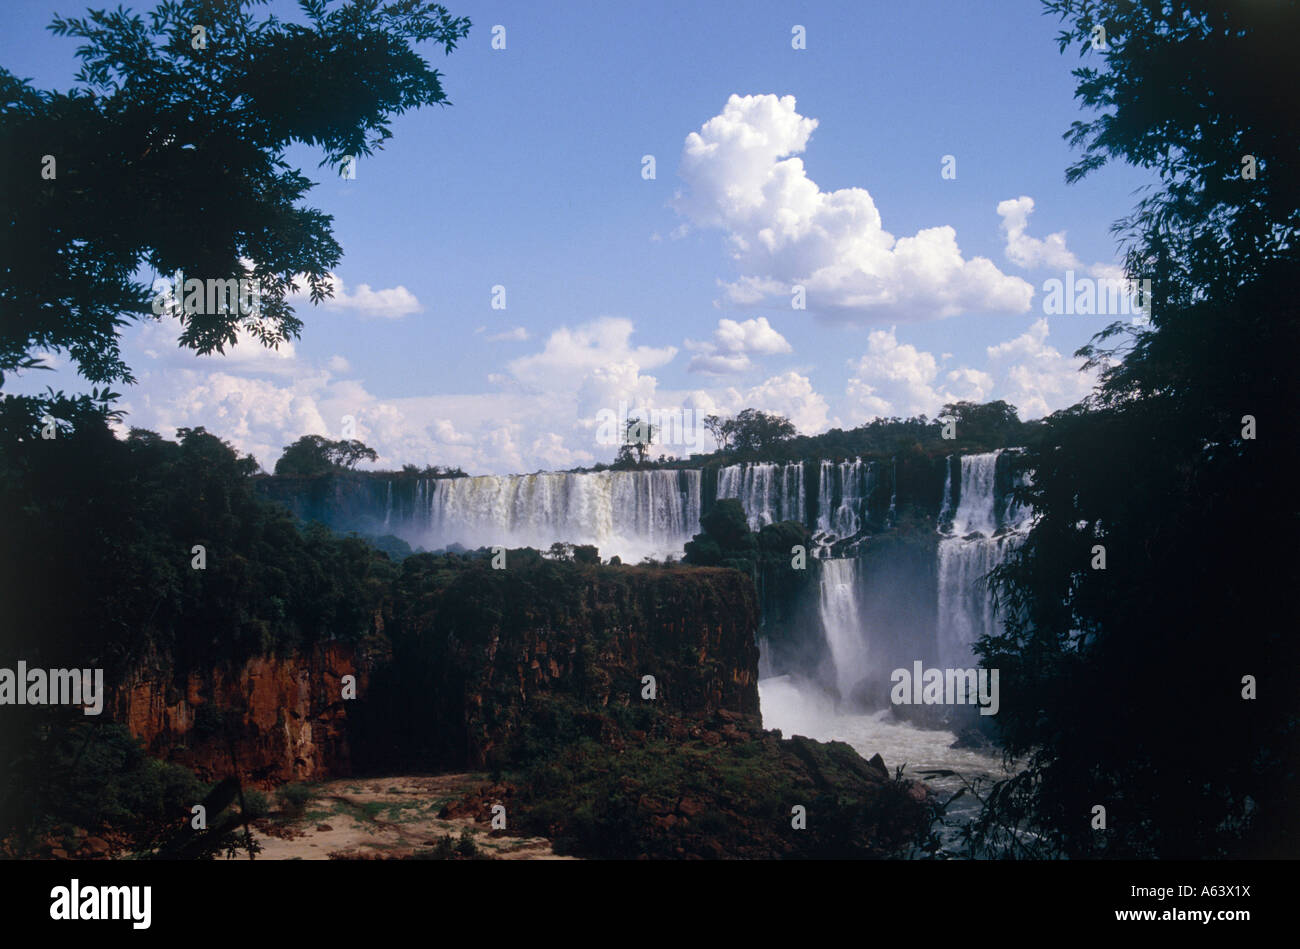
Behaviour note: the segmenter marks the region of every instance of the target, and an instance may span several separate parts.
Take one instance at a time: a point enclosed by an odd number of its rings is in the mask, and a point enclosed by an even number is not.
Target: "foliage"
[[[644,465],[647,459],[649,448],[656,433],[656,428],[647,420],[643,420],[636,416],[629,416],[625,421],[624,439],[617,452],[613,468],[629,468]]]
[[[708,566],[720,565],[728,560],[752,561],[757,549],[757,541],[749,527],[747,518],[740,501],[734,498],[719,499],[706,514],[701,517],[701,532],[685,545],[684,563]]]
[[[305,810],[307,805],[321,792],[317,785],[302,783],[289,783],[278,788],[276,793],[286,814],[292,817],[300,816]]]
[[[1021,422],[1014,407],[1000,400],[987,403],[958,402],[944,405],[939,418],[930,419],[925,414],[909,418],[878,418],[849,430],[835,428],[817,435],[798,435],[787,420],[751,409],[744,410],[735,418],[708,415],[702,422],[721,447],[709,455],[693,455],[688,459],[663,459],[645,463],[668,467],[701,466],[708,468],[748,461],[786,462],[854,459],[884,461],[908,453],[920,458],[942,458],[948,455],[990,451],[1000,448],[1035,444],[1042,425],[1038,422]],[[950,416],[956,419],[955,438],[944,438],[942,418]],[[737,419],[749,419],[737,439]]]
[[[144,17],[123,9],[91,11],[85,18],[53,18],[52,32],[79,40],[80,86],[65,92],[42,91],[0,68],[0,218],[5,222],[0,243],[0,385],[8,373],[37,367],[36,353],[66,351],[85,378],[98,383],[135,381],[120,352],[119,331],[133,319],[157,318],[157,292],[137,279],[142,268],[170,276],[178,270],[202,280],[249,278],[257,282],[258,306],[251,315],[225,305],[208,313],[165,296],[181,327],[180,344],[199,353],[224,352],[243,332],[270,348],[298,336],[302,325],[288,301],[304,273],[313,303],[331,296],[330,273],[342,256],[327,214],[301,205],[313,183],[284,159],[294,143],[318,147],[331,168],[383,146],[393,117],[424,105],[449,104],[439,75],[414,48],[430,40],[450,53],[471,25],[434,3],[310,0],[301,4],[309,22],[300,25],[249,13],[259,0],[166,0]],[[57,161],[51,178],[42,173],[47,153]],[[203,43],[192,31],[193,24],[204,24]]]
[[[419,861],[428,860],[478,860],[491,859],[477,845],[468,830],[463,830],[458,838],[454,839],[450,834],[444,834],[437,838],[432,847],[416,851],[410,859]]]
[[[331,440],[318,435],[304,435],[287,447],[275,466],[275,473],[280,476],[303,477],[317,477],[329,474],[341,469],[352,469],[360,461],[366,459],[374,462],[378,457],[377,452],[357,440]]]
[[[133,837],[143,849],[183,821],[192,804],[204,797],[206,790],[190,770],[149,757],[123,724],[90,722],[77,709],[51,724],[47,710],[8,709],[26,720],[5,737],[5,767],[0,770],[0,835],[20,854],[42,836],[64,828],[76,827],[94,831],[110,828]]]
[[[252,476],[258,465],[203,429],[182,429],[176,443],[137,428],[120,440],[93,413],[68,432],[47,441],[30,432],[17,451],[0,454],[0,592],[9,613],[2,645],[6,654],[39,656],[50,666],[105,667],[107,677],[119,674],[152,649],[171,652],[180,670],[298,646],[329,637],[356,638],[366,634],[395,568],[389,560],[356,538],[338,538],[320,524],[299,528],[287,511],[256,496]],[[197,569],[195,546],[202,546],[203,568]]]
[[[734,418],[721,418],[714,414],[705,418],[705,425],[724,451],[729,444],[736,452],[762,453],[772,451],[781,442],[791,438],[797,433],[794,425],[786,417],[751,408],[741,410]]]
[[[1102,66],[1076,69],[1078,99],[1102,115],[1074,125],[1069,136],[1085,153],[1069,174],[1077,179],[1113,157],[1159,172],[1162,184],[1123,224],[1130,276],[1150,275],[1154,289],[1150,327],[1111,325],[1082,351],[1102,372],[1102,387],[1082,403],[1046,419],[1041,443],[1023,457],[1034,478],[1021,492],[1039,517],[1025,545],[993,577],[1009,617],[1005,634],[981,642],[983,661],[1009,681],[998,718],[1008,754],[1029,754],[1029,769],[993,793],[981,828],[990,838],[1002,826],[1026,826],[1039,833],[1038,849],[1068,856],[1167,857],[1294,856],[1300,849],[1294,794],[1300,722],[1290,678],[1299,658],[1286,598],[1296,583],[1295,559],[1253,533],[1263,527],[1285,538],[1297,528],[1294,441],[1263,427],[1288,415],[1296,399],[1292,356],[1300,345],[1300,317],[1295,306],[1298,128],[1284,101],[1252,90],[1290,91],[1300,10],[1298,5],[1157,4],[1068,0],[1046,4],[1067,23],[1060,42],[1088,50],[1097,24],[1118,40],[1101,54]],[[1248,151],[1260,156],[1258,180],[1242,178],[1239,158]],[[1091,828],[1092,807],[1107,807],[1107,830]],[[1245,675],[1257,678],[1258,699],[1242,698]],[[1106,570],[1092,566],[1098,544],[1106,549]],[[1259,437],[1248,437],[1246,415],[1259,419]]]

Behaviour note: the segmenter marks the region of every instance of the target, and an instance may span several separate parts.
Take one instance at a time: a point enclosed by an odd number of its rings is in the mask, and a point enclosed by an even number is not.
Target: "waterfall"
[[[868,501],[873,485],[874,466],[859,459],[837,463],[822,460],[819,474],[817,531],[830,541],[852,537],[861,531],[865,525]]]
[[[970,666],[975,661],[970,646],[982,636],[998,633],[1002,627],[983,579],[1023,541],[1029,513],[1008,496],[1000,498],[997,488],[998,464],[1002,451],[960,457],[957,507],[947,533],[947,519],[941,513],[938,528],[941,534],[938,552],[938,650],[941,665],[951,668]],[[952,473],[949,469],[945,495],[945,507],[951,507]]]
[[[413,544],[436,550],[456,543],[471,548],[500,545],[511,547],[528,546],[544,550],[556,542],[597,545],[604,557],[616,555],[633,563],[646,556],[680,556],[685,543],[698,531],[701,508],[701,474],[698,469],[575,473],[548,472],[525,475],[419,479],[414,486],[412,511],[398,510],[396,518],[386,515],[394,533]]]
[[[996,467],[1000,451],[982,454],[963,456],[960,460],[960,481],[958,507],[953,517],[953,533],[961,537],[977,531],[990,538],[995,532],[997,527]]]
[[[805,522],[803,467],[801,461],[782,465],[775,463],[749,463],[726,466],[718,472],[717,499],[734,498],[739,500],[748,517],[751,529],[757,530],[768,524],[786,520]]]
[[[836,669],[836,684],[842,700],[850,699],[854,688],[867,673],[868,647],[859,612],[857,581],[857,559],[845,558],[821,561],[820,604],[819,610],[824,634]]]
[[[835,488],[834,479],[836,468],[832,462],[824,460],[820,464],[818,484],[818,515],[817,530],[821,533],[831,533],[832,513],[831,509],[833,502]]]
[[[945,459],[944,491],[938,520],[940,532],[944,531],[946,525],[953,520],[952,503],[952,488],[951,465],[952,455]]]
[[[897,469],[896,458],[891,459],[891,494],[888,512],[885,523],[887,527],[891,527],[895,524],[896,513],[897,491]]]

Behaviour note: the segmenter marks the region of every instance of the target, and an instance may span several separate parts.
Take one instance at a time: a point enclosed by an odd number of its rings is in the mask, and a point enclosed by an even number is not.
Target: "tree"
[[[352,469],[361,459],[377,460],[377,452],[357,440],[333,441],[318,435],[304,435],[287,447],[275,466],[275,474],[283,476],[306,477],[315,477],[344,469]]]
[[[356,439],[334,442],[330,449],[330,457],[335,465],[348,469],[353,469],[360,460],[377,461],[378,455],[376,451]]]
[[[958,440],[976,442],[982,445],[1005,445],[1019,434],[1021,423],[1015,407],[1001,400],[987,403],[975,403],[966,401],[944,404],[940,417],[950,417],[956,420],[956,435]]]
[[[423,105],[449,104],[440,77],[413,47],[431,40],[449,53],[471,26],[436,4],[405,0],[303,0],[307,25],[255,18],[248,12],[257,0],[168,0],[145,17],[124,11],[92,11],[86,18],[53,18],[52,32],[81,40],[79,86],[66,93],[42,91],[0,69],[0,176],[0,221],[0,385],[8,373],[36,367],[40,350],[66,351],[84,378],[98,383],[135,381],[119,349],[119,332],[132,320],[155,318],[160,290],[137,280],[140,269],[202,281],[256,280],[257,310],[208,305],[211,297],[168,299],[181,328],[180,344],[199,353],[224,352],[242,330],[270,348],[299,335],[302,324],[287,299],[303,273],[314,304],[330,295],[329,275],[342,256],[327,215],[300,204],[313,183],[284,159],[295,142],[320,148],[332,169],[383,146],[392,117]],[[97,389],[92,395],[106,411],[115,394]]]
[[[1289,674],[1300,662],[1294,626],[1295,559],[1255,536],[1257,525],[1271,524],[1285,535],[1296,525],[1293,479],[1297,458],[1292,439],[1256,436],[1246,419],[1287,418],[1297,397],[1292,355],[1300,345],[1300,317],[1294,295],[1300,133],[1290,95],[1300,10],[1296,3],[1241,6],[1207,1],[1170,5],[1066,0],[1046,4],[1066,22],[1060,43],[1090,52],[1098,26],[1110,37],[1099,67],[1078,68],[1077,98],[1103,114],[1074,126],[1068,136],[1085,154],[1068,175],[1077,180],[1113,157],[1157,171],[1162,183],[1122,224],[1129,275],[1153,280],[1150,326],[1112,323],[1080,351],[1101,374],[1101,386],[1080,404],[1047,418],[1040,444],[1023,458],[1034,477],[1020,492],[1038,517],[1020,551],[993,574],[994,589],[1007,613],[1006,631],[977,645],[984,662],[1017,688],[1005,690],[998,723],[1008,753],[1027,756],[1027,769],[991,795],[978,835],[1017,853],[1141,857],[1293,856],[1300,851],[1300,827],[1293,801],[1300,720]],[[1095,804],[1111,807],[1107,830],[1094,830],[1088,817]],[[1244,177],[1241,156],[1248,151],[1257,158],[1256,178]],[[1040,832],[1036,838],[1004,833],[1016,825]]]
[[[644,421],[634,416],[626,419],[625,442],[634,448],[638,457],[638,462],[644,463],[646,455],[655,435],[655,428],[648,420]]]
[[[718,501],[700,520],[701,532],[686,544],[683,562],[696,565],[709,566],[722,564],[730,560],[752,560],[757,548],[757,539],[749,527],[747,518],[739,499],[727,498]]]
[[[775,448],[780,442],[792,438],[796,433],[796,427],[785,417],[750,408],[746,408],[728,423],[736,451],[760,453]]]
[[[655,427],[648,421],[644,421],[636,416],[629,416],[625,422],[625,433],[624,442],[616,454],[615,467],[629,467],[644,464],[651,443],[655,434]]]
[[[720,451],[725,452],[731,437],[733,425],[731,418],[723,418],[713,413],[705,417],[703,424],[713,437]]]

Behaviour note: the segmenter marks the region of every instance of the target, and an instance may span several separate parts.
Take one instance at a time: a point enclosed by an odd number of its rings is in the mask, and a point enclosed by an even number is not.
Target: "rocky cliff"
[[[126,725],[153,756],[189,767],[207,782],[237,772],[245,781],[264,786],[350,774],[352,761],[348,732],[349,701],[343,699],[343,676],[355,676],[358,696],[364,694],[375,666],[384,661],[387,643],[374,637],[360,644],[326,642],[286,656],[258,656],[234,667],[215,666],[204,670],[178,671],[166,658],[155,655],[131,672],[112,698],[111,716]]]
[[[375,619],[376,632],[358,643],[328,641],[297,651],[181,671],[166,655],[152,654],[129,672],[110,700],[111,717],[127,726],[153,756],[189,767],[207,781],[236,771],[245,779],[264,786],[350,774],[354,767],[482,767],[511,754],[539,700],[556,700],[571,710],[598,713],[644,705],[683,716],[708,716],[721,709],[757,714],[757,607],[752,584],[735,571],[685,568],[591,567],[545,561],[528,551],[511,551],[516,563],[508,570],[492,570],[487,562],[427,556],[410,558],[392,604]],[[356,699],[343,698],[343,676],[355,676]]]
[[[883,856],[898,852],[924,832],[933,812],[922,786],[892,779],[881,761],[866,763],[847,745],[784,739],[761,728],[758,691],[758,601],[752,580],[737,569],[675,566],[604,566],[543,559],[533,551],[510,550],[507,569],[493,569],[488,559],[420,554],[407,558],[372,634],[358,643],[326,642],[290,655],[257,657],[227,668],[181,671],[157,658],[134,671],[114,698],[114,713],[157,756],[192,768],[207,781],[235,772],[259,786],[361,773],[491,771],[497,783],[447,810],[475,814],[503,801],[512,815],[509,832],[544,834],[573,854],[610,857],[814,857]],[[356,676],[356,700],[343,698],[343,677]],[[799,821],[812,814],[806,834]]]
[[[410,766],[479,767],[518,758],[521,743],[587,735],[599,738],[635,709],[655,709],[689,717],[710,715],[720,709],[757,714],[757,604],[752,583],[736,571],[686,568],[599,567],[526,558],[528,552],[510,551],[508,569],[494,570],[483,560],[449,575],[444,557],[418,556],[406,560],[389,626],[395,662],[374,678],[362,725],[366,765],[377,768]]]

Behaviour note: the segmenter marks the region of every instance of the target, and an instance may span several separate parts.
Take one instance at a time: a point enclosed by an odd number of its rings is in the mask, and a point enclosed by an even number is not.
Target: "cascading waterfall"
[[[969,668],[977,663],[969,647],[979,637],[996,630],[999,619],[981,579],[1022,542],[1031,513],[1019,506],[1005,489],[999,492],[998,463],[1001,451],[949,460],[938,521],[937,587],[927,586],[937,598],[937,623],[908,624],[906,611],[889,611],[897,576],[885,580],[862,573],[883,566],[880,560],[850,558],[821,560],[820,618],[841,702],[835,703],[822,688],[796,675],[769,675],[760,682],[764,726],[826,740],[845,740],[865,756],[881,752],[889,762],[906,763],[912,770],[940,772],[927,783],[953,800],[970,780],[1005,778],[1011,774],[993,753],[955,746],[953,731],[931,725],[920,727],[890,708],[855,708],[854,700],[865,682],[870,692],[909,651],[913,659],[937,655],[939,667]],[[935,829],[942,843],[958,852],[962,846],[962,825],[978,816],[979,807],[969,796],[947,810],[944,825]],[[831,497],[838,472],[823,463],[818,483],[818,533],[830,534],[842,505]],[[897,478],[891,478],[890,525],[897,511]],[[891,615],[903,625],[870,627]]]
[[[944,491],[938,520],[940,532],[944,530],[945,526],[953,519],[952,502],[952,487],[951,466],[952,456],[948,456],[945,461]]]
[[[875,465],[856,460],[837,463],[822,460],[819,473],[817,533],[824,535],[824,541],[847,538],[860,533],[865,523],[868,502],[874,485]]]
[[[832,509],[835,485],[834,479],[837,469],[833,462],[823,460],[820,465],[818,485],[818,503],[819,509],[817,530],[822,533],[830,533],[833,514]]]
[[[953,518],[953,533],[960,538],[977,531],[991,538],[997,529],[996,506],[996,477],[997,461],[1000,451],[981,454],[964,456],[960,460],[960,489],[958,506]]]
[[[822,561],[820,590],[820,613],[824,634],[836,669],[836,685],[842,700],[849,700],[854,688],[867,672],[868,652],[867,636],[862,624],[858,601],[857,578],[858,561],[852,557]]]
[[[698,531],[701,508],[701,471],[656,470],[419,479],[414,488],[413,511],[401,511],[392,529],[409,542],[432,550],[458,544],[471,548],[500,545],[545,548],[556,542],[597,545],[605,557],[616,555],[633,562],[647,556],[680,556],[685,543]]]
[[[775,463],[750,463],[727,466],[719,470],[717,484],[717,499],[734,498],[739,500],[747,515],[751,529],[757,530],[768,524],[786,520],[805,522],[803,465],[800,461],[782,465]]]
[[[970,646],[981,637],[1000,632],[1000,623],[984,578],[1022,542],[1028,525],[1028,512],[1009,497],[999,499],[997,487],[999,451],[961,457],[957,507],[952,516],[950,533],[944,533],[948,519],[941,515],[938,528],[943,535],[938,546],[938,651],[941,665],[950,668],[970,667],[976,661]],[[950,499],[951,483],[945,491]]]

